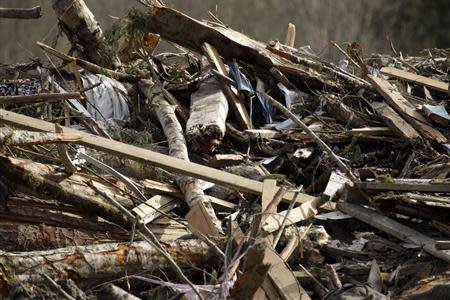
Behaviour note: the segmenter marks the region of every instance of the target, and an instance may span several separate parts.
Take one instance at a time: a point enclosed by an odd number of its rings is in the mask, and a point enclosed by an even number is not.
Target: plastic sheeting
[[[250,96],[254,95],[255,92],[248,78],[239,70],[239,65],[235,62],[233,62],[228,64],[228,65],[230,69],[230,74],[231,78],[235,81],[236,85],[236,87],[239,91],[244,93],[246,96]]]
[[[107,123],[112,122],[120,126],[122,126],[130,120],[130,113],[128,105],[127,91],[123,84],[116,80],[102,75],[97,75],[87,72],[81,76],[85,88],[90,88],[88,87],[101,83],[98,86],[85,92],[87,99],[87,110],[95,119],[101,123]]]

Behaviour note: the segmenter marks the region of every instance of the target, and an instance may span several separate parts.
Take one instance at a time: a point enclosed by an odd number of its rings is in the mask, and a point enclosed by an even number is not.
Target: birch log
[[[84,246],[75,246],[44,251],[24,252],[8,252],[0,251],[0,286],[6,288],[21,282],[35,283],[45,281],[44,274],[54,279],[72,279],[83,285],[93,284],[97,281],[114,278],[119,278],[125,275],[125,269],[129,275],[144,271],[153,272],[157,271],[170,272],[171,268],[167,261],[158,250],[145,241],[133,242],[131,248],[128,243],[112,243]],[[216,260],[213,253],[206,244],[197,240],[178,240],[163,245],[166,250],[181,268],[189,268],[196,267],[200,269],[207,267],[214,267]]]
[[[174,157],[188,161],[189,159],[186,141],[183,134],[183,130],[175,114],[175,107],[170,105],[161,95],[157,95],[154,99],[153,103],[158,118],[161,124],[169,145],[169,154]],[[203,204],[207,211],[207,215],[202,215],[206,218],[205,223],[213,223],[217,234],[222,232],[220,222],[216,216],[210,200],[204,193],[199,183],[199,180],[188,176],[178,176],[176,181],[184,195],[186,201],[190,208]],[[196,228],[203,232],[200,228]]]
[[[208,153],[214,150],[221,142],[225,134],[226,126],[226,120],[228,112],[228,103],[226,97],[222,92],[219,83],[213,78],[210,79],[201,84],[198,90],[194,93],[191,96],[190,116],[186,125],[186,135],[192,149],[201,153]]]
[[[78,141],[82,138],[78,135],[49,133],[45,132],[36,132],[19,130],[3,127],[0,130],[0,147],[9,146],[37,145],[60,143],[65,143]]]
[[[92,62],[100,65],[104,62],[99,51],[101,42],[103,35],[102,29],[92,13],[83,0],[53,0],[52,5],[61,26],[64,32],[73,46],[78,45],[82,46],[87,59]]]

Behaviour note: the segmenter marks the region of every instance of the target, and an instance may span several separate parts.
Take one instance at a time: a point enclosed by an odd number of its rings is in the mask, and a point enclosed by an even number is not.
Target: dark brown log
[[[118,209],[111,205],[105,200],[101,198],[94,198],[81,193],[70,186],[64,186],[58,183],[45,178],[37,173],[33,172],[11,162],[8,158],[0,157],[0,168],[2,171],[2,175],[12,182],[18,182],[31,188],[36,192],[50,195],[62,202],[74,205],[84,209],[88,211],[92,214],[96,214],[108,220],[122,224],[131,224],[131,220],[128,220]]]
[[[40,5],[32,8],[0,8],[0,18],[22,19],[37,19],[41,17],[41,9]]]

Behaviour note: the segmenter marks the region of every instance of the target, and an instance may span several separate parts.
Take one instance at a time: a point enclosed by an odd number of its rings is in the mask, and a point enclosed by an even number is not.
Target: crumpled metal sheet
[[[86,72],[81,77],[84,87],[87,88],[96,84],[101,83],[100,85],[85,92],[85,94],[88,100],[87,107],[88,112],[98,121],[102,123],[107,123],[111,120],[118,125],[122,125],[130,120],[130,113],[128,105],[127,91],[123,84],[116,80],[102,75],[98,75]]]
[[[325,300],[384,300],[388,300],[389,298],[374,289],[365,283],[360,285],[353,285],[345,286],[338,290],[333,291],[323,298]]]

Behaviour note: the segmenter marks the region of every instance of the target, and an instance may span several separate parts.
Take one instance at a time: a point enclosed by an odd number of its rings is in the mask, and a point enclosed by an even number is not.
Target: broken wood
[[[120,274],[132,274],[141,273],[143,269],[151,272],[159,270],[170,271],[170,268],[165,258],[155,248],[145,241],[139,241],[130,246],[126,243],[112,243],[83,246],[76,246],[51,250],[32,252],[0,252],[0,265],[4,271],[0,275],[3,289],[20,282],[42,282],[44,274],[52,278],[64,279],[75,278],[83,285],[92,285],[98,280],[116,277]],[[214,265],[215,257],[204,243],[197,240],[179,240],[166,244],[165,248],[181,268],[190,268],[194,266],[200,268],[210,265]],[[124,260],[128,257],[126,265]]]
[[[393,108],[415,129],[425,138],[439,144],[444,143],[448,140],[441,132],[431,126],[421,114],[417,112],[415,107],[409,102],[387,81],[368,74],[369,80],[383,97],[384,97],[389,105]]]
[[[361,189],[365,190],[380,191],[418,191],[425,192],[446,193],[450,193],[450,185],[447,180],[411,179],[393,179],[388,182],[360,182],[356,185]]]
[[[226,127],[226,120],[228,113],[228,102],[221,90],[218,82],[213,79],[209,79],[201,84],[198,90],[191,95],[191,102],[189,118],[186,125],[186,135],[189,143],[194,151],[202,153],[208,153],[216,149],[220,144],[225,135]]]
[[[130,82],[138,81],[135,76],[105,68],[98,65],[89,61],[67,55],[51,47],[40,42],[36,42],[37,45],[46,52],[51,54],[57,57],[66,62],[75,62],[79,66],[93,73],[98,74],[102,74],[115,79]]]
[[[382,73],[391,77],[397,78],[415,84],[427,87],[434,90],[442,92],[447,93],[449,89],[449,84],[445,82],[420,75],[416,74],[406,71],[391,67],[383,67],[381,70]]]
[[[73,46],[81,46],[88,60],[96,64],[105,66],[112,65],[105,60],[108,53],[101,53],[101,45],[103,38],[103,32],[98,22],[83,0],[52,0],[52,6],[56,14],[62,29]]]
[[[200,219],[200,223],[208,224],[209,231],[200,231],[204,234],[219,235],[222,231],[220,222],[217,218],[209,198],[206,197],[200,185],[198,180],[188,176],[177,176],[177,183],[181,190],[185,196],[185,200],[191,209],[197,210],[199,209],[203,211],[203,207],[206,212],[199,215]],[[176,117],[174,108],[165,100],[161,96],[156,96],[152,103],[155,108],[157,115],[169,144],[169,150],[170,156],[189,161],[188,153],[185,139],[183,134],[183,130]],[[196,228],[200,230],[207,228]]]
[[[428,253],[447,262],[450,262],[450,255],[442,251],[437,250],[435,246],[435,240],[406,226],[376,212],[358,205],[345,202],[338,202],[337,206],[339,210],[351,216],[399,239],[405,242],[414,244],[422,248]]]
[[[407,122],[390,107],[386,103],[382,102],[372,102],[371,105],[378,115],[391,130],[399,136],[404,139],[408,142],[414,144],[421,140],[420,134]]]
[[[289,22],[286,35],[285,44],[290,47],[294,47],[295,43],[296,33],[296,28],[294,24],[290,23]]]
[[[224,94],[228,101],[229,106],[232,108],[240,124],[243,129],[252,129],[252,122],[245,106],[241,99],[240,99],[236,89],[227,83],[221,82],[221,87]],[[208,43],[203,43],[202,48],[204,53],[207,57],[221,75],[228,77],[228,72],[217,50],[213,46]]]
[[[76,142],[81,140],[81,136],[74,134],[52,133],[17,130],[5,127],[0,127],[0,147],[11,146],[40,145],[60,143],[67,143]]]
[[[41,11],[41,6],[35,6],[37,7],[29,8],[1,8],[0,6],[0,18],[22,19],[37,19],[41,17],[42,16]]]
[[[234,189],[255,194],[261,194],[263,187],[262,182],[235,175],[197,164],[180,159],[116,141],[79,131],[71,128],[63,127],[64,131],[71,134],[80,134],[81,140],[75,143],[121,157],[145,163],[184,175],[227,186]],[[31,130],[54,132],[54,124],[41,120],[36,119],[12,112],[0,109],[0,124],[5,124]],[[306,202],[315,198],[301,193],[297,199],[298,202]],[[288,191],[283,199],[290,201],[294,196],[294,192]]]

